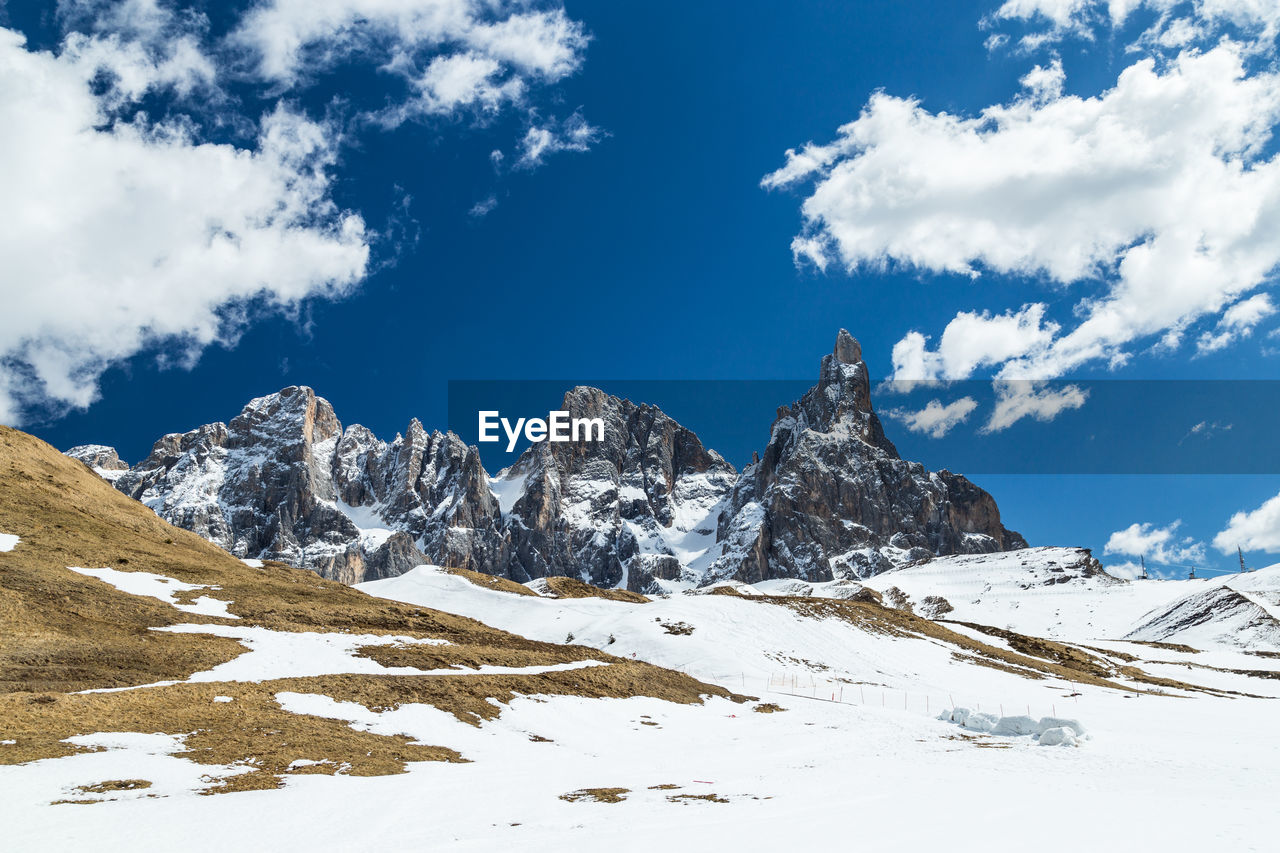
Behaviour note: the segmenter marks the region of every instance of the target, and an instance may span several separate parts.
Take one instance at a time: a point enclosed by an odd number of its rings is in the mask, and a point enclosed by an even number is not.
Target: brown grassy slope
[[[585,598],[592,597],[610,600],[641,604],[651,601],[646,596],[623,589],[605,589],[594,586],[573,578],[563,577],[546,577],[547,586],[556,598]]]
[[[227,782],[226,790],[275,786],[295,758],[330,761],[305,772],[332,772],[345,763],[356,774],[400,772],[406,760],[459,760],[454,751],[353,731],[343,723],[285,713],[271,697],[280,690],[321,693],[380,709],[408,702],[428,702],[472,722],[498,714],[489,698],[506,701],[516,694],[562,694],[598,697],[652,696],[679,702],[697,702],[705,695],[727,695],[725,691],[674,672],[580,647],[538,643],[461,617],[370,597],[353,589],[280,564],[253,569],[194,534],[170,526],[145,507],[119,493],[84,466],[29,435],[0,426],[0,531],[22,538],[15,550],[0,554],[0,737],[18,741],[0,751],[0,763],[15,763],[76,752],[63,738],[102,731],[190,733],[187,756],[210,765],[248,761],[256,770]],[[218,588],[201,593],[229,601],[234,623],[289,631],[314,630],[403,635],[447,639],[449,646],[374,647],[365,653],[389,664],[431,669],[454,667],[462,673],[481,665],[530,666],[594,659],[607,665],[560,673],[500,676],[334,676],[256,683],[184,684],[107,694],[68,695],[82,689],[135,686],[184,678],[242,654],[245,647],[227,638],[151,631],[153,627],[184,623],[228,624],[230,620],[184,613],[161,601],[120,592],[104,582],[69,571],[67,565],[141,570]],[[235,702],[212,703],[213,695],[231,696]]]
[[[518,595],[539,597],[537,593],[524,586],[509,579],[466,569],[444,567],[443,571],[460,577],[478,586],[489,589]]]

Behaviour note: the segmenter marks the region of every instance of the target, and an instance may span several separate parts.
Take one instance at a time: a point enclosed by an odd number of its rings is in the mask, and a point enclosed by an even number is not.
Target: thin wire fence
[[[945,710],[963,706],[973,711],[994,713],[1002,717],[1025,715],[1029,717],[1059,716],[1060,709],[1065,713],[1073,713],[1078,704],[1078,696],[1063,697],[1061,702],[1035,703],[1014,700],[1004,701],[960,696],[959,700],[951,693],[900,690],[883,686],[852,683],[815,678],[811,673],[772,673],[765,684],[766,692],[794,697],[841,704],[884,708],[935,717]]]
[[[993,713],[1003,717],[1024,715],[1035,718],[1050,716],[1074,716],[1079,706],[1079,694],[1062,696],[1054,701],[1028,702],[1024,699],[979,697],[939,690],[927,691],[911,691],[879,685],[818,678],[811,672],[773,672],[766,676],[738,673],[709,674],[676,664],[670,668],[742,693],[757,695],[775,694],[807,700],[901,711],[935,717],[943,711],[961,707],[971,711]]]

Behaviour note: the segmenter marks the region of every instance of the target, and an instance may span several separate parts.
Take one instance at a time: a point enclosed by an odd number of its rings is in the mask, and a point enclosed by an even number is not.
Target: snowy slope
[[[1218,645],[1234,645],[1247,648],[1280,651],[1280,565],[1241,574],[1212,579],[1182,581],[1178,585],[1190,590],[1146,618],[1127,635],[1129,639],[1178,643],[1199,648]]]
[[[941,596],[955,609],[942,618],[986,624],[1031,635],[1082,641],[1124,638],[1147,614],[1187,593],[1184,581],[1125,581],[1105,574],[1084,548],[1032,548],[1003,554],[943,557],[919,565],[892,571],[866,581],[867,585],[883,593],[895,586],[917,603],[927,596]]]
[[[838,618],[816,618],[796,609],[746,596],[681,594],[639,605],[596,598],[554,599],[519,596],[475,586],[463,578],[432,567],[420,567],[404,575],[360,585],[362,592],[467,616],[502,629],[547,642],[574,642],[686,672],[702,680],[753,693],[770,689],[771,681],[796,678],[809,686],[862,687],[862,695],[878,699],[877,690],[888,691],[883,701],[924,711],[950,704],[1026,706],[1030,702],[1047,715],[1046,687],[1059,687],[1068,694],[1077,688],[1055,678],[1030,680],[1022,675],[985,665],[957,665],[957,652],[968,661],[972,654],[936,637],[899,635],[861,628]],[[1255,679],[1229,674],[1226,681],[1214,680],[1213,687],[1280,695],[1280,682],[1259,685]],[[1235,651],[1214,664],[1242,669],[1280,668]],[[947,628],[1000,649],[1004,642],[975,630],[948,624]],[[1115,647],[1130,654],[1143,652],[1139,645],[1121,644]],[[1195,674],[1178,677],[1196,684]]]

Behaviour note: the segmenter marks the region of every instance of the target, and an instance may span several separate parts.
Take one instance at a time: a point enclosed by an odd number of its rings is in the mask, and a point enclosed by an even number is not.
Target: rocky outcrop
[[[129,470],[130,466],[120,459],[116,450],[107,445],[79,445],[66,451],[64,455],[83,462],[104,479],[113,482]]]
[[[994,552],[1027,546],[1021,536],[1004,528],[994,499],[967,479],[946,471],[929,472],[921,464],[903,460],[886,436],[871,403],[869,376],[857,342],[841,329],[833,353],[823,357],[818,384],[793,405],[779,408],[765,452],[741,473],[718,525],[723,551],[708,570],[712,579],[732,578],[749,583],[782,576],[814,581],[869,576],[899,565],[937,555]]]
[[[1026,546],[1021,537],[1003,528],[994,499],[963,477],[902,460],[872,408],[868,376],[857,342],[842,329],[832,354],[823,359],[818,384],[798,401],[779,410],[765,451],[740,474],[686,428],[652,405],[637,404],[585,386],[568,391],[561,406],[573,418],[598,418],[604,423],[604,440],[535,443],[511,466],[490,479],[476,450],[451,433],[429,432],[416,420],[388,443],[358,424],[343,429],[330,404],[307,387],[292,387],[252,401],[234,420],[160,438],[147,458],[126,472],[111,448],[88,446],[68,451],[97,469],[113,472],[116,487],[145,503],[171,523],[194,531],[243,558],[277,559],[349,583],[396,575],[425,562],[500,575],[522,582],[553,575],[578,578],[597,586],[649,591],[671,582],[699,585],[730,578],[748,583],[782,576],[814,581],[862,577],[933,555],[982,553]]]
[[[696,435],[655,407],[619,399],[594,388],[578,387],[565,394],[561,407],[572,418],[600,418],[604,423],[604,441],[535,444],[497,478],[495,487],[511,497],[507,512],[510,554],[506,569],[508,576],[521,581],[549,575],[581,576],[598,586],[623,586],[641,592],[655,580],[695,580],[686,576],[689,565],[713,548],[720,506],[736,478],[734,468],[715,452],[704,447]]]

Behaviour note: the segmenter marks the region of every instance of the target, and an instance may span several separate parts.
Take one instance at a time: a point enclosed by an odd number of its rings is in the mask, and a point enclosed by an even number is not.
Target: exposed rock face
[[[680,580],[690,562],[713,548],[720,505],[736,478],[735,470],[718,454],[703,447],[697,436],[653,406],[632,404],[593,388],[577,387],[566,394],[561,408],[572,418],[598,418],[604,421],[604,441],[534,444],[515,464],[499,475],[494,487],[510,497],[507,505],[510,552],[507,575],[521,581],[548,575],[582,576],[597,586],[625,586],[638,591],[647,588],[653,579]]]
[[[869,576],[901,564],[942,554],[981,553],[1026,547],[1024,539],[1002,526],[998,509],[991,496],[960,475],[927,471],[922,464],[901,460],[871,406],[869,376],[856,341],[841,329],[833,353],[822,359],[819,383],[794,404],[779,409],[765,452],[742,472],[719,523],[723,552],[710,568],[712,578],[731,578],[750,583],[777,577],[793,577],[813,581]]]
[[[81,445],[64,452],[66,456],[83,462],[98,474],[109,482],[113,482],[129,470],[129,465],[120,459],[115,449],[104,445]]]
[[[568,391],[561,407],[572,418],[600,418],[604,440],[533,444],[512,466],[490,479],[477,452],[451,433],[427,432],[416,419],[389,443],[358,424],[344,430],[329,403],[304,386],[255,399],[234,420],[160,438],[147,459],[125,472],[111,448],[88,446],[68,451],[97,469],[114,472],[116,488],[142,501],[171,523],[193,530],[243,558],[278,559],[348,583],[395,575],[427,562],[501,575],[523,582],[546,576],[572,576],[600,586],[649,591],[671,581],[702,584],[728,578],[749,582],[785,576],[814,581],[867,576],[904,563],[940,554],[977,553],[1026,547],[1020,536],[1003,528],[994,499],[962,477],[901,460],[872,409],[867,372],[857,342],[842,329],[832,355],[823,358],[819,383],[796,403],[780,409],[766,450],[738,476],[725,460],[656,407],[632,403],[583,386]]]

